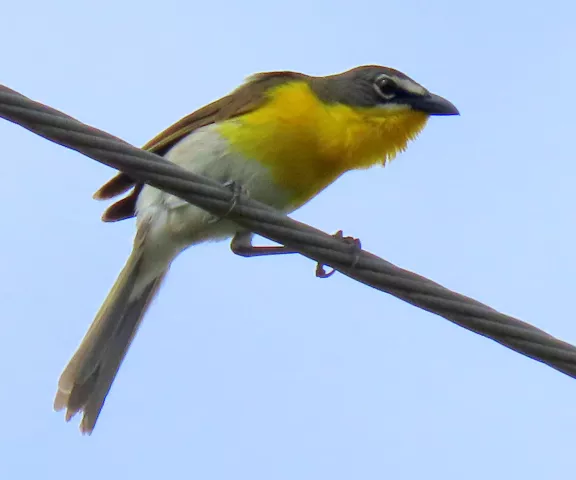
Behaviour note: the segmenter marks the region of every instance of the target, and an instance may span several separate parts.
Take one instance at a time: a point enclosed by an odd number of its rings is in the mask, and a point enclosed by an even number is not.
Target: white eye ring
[[[376,79],[373,84],[374,88],[379,95],[386,100],[390,100],[396,96],[396,91],[398,87],[395,81],[389,76],[385,74],[380,74]],[[382,86],[388,86],[393,88],[393,91],[386,91],[382,89]]]

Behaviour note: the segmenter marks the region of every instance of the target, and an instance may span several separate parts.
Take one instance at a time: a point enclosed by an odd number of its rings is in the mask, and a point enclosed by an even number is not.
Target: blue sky
[[[0,193],[4,226],[0,254],[4,274],[0,280],[0,368],[4,392],[0,399],[2,478],[123,478],[280,479],[411,479],[560,478],[571,472],[576,414],[576,381],[414,307],[336,274],[328,280],[316,280],[312,261],[299,257],[245,259],[233,256],[225,243],[197,247],[180,256],[131,349],[92,437],[84,437],[51,408],[57,380],[129,253],[134,222],[106,225],[98,220],[105,206],[90,196],[114,171],[5,122],[0,122],[4,181]],[[55,2],[14,2],[3,6],[1,83],[140,146],[182,116],[228,92],[253,72],[287,68],[311,74],[330,74],[370,62],[396,67],[460,107],[462,117],[434,118],[412,148],[386,168],[348,174],[293,217],[330,232],[340,229],[361,239],[367,250],[575,343],[574,301],[576,264],[576,167],[572,143],[576,128],[576,98],[573,94],[576,7],[570,0],[541,2],[499,1],[294,2],[188,2],[167,0],[149,8],[143,1]]]

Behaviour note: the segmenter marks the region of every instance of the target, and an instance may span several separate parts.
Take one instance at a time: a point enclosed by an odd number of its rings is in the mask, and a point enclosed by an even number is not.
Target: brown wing
[[[266,91],[270,88],[292,79],[306,79],[306,76],[292,72],[272,72],[254,75],[244,84],[230,94],[206,106],[183,118],[162,132],[144,145],[143,149],[163,156],[177,143],[183,138],[195,130],[213,123],[219,122],[245,114],[258,108],[266,99]],[[124,173],[119,173],[99,189],[94,195],[95,199],[109,199],[120,195],[129,190],[133,189],[129,195],[111,205],[103,214],[102,220],[106,222],[120,221],[134,216],[137,198],[143,186]]]

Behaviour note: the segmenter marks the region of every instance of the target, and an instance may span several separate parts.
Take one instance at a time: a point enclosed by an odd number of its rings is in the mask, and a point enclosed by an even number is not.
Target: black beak
[[[423,96],[415,96],[411,97],[409,103],[413,109],[419,111],[432,115],[458,115],[460,114],[457,108],[449,101],[439,95],[431,94]]]

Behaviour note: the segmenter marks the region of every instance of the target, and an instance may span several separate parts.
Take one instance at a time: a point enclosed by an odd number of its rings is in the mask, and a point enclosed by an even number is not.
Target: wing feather
[[[199,128],[246,114],[260,107],[267,99],[266,92],[271,88],[293,79],[303,79],[308,77],[292,72],[271,72],[258,74],[251,77],[242,85],[230,94],[189,114],[163,131],[144,145],[143,149],[163,156],[177,143],[183,138]],[[133,217],[135,213],[136,202],[143,185],[134,180],[127,174],[120,172],[100,188],[93,197],[100,200],[109,199],[120,195],[132,189],[132,193],[113,204],[103,213],[102,220],[106,222],[118,221]]]

